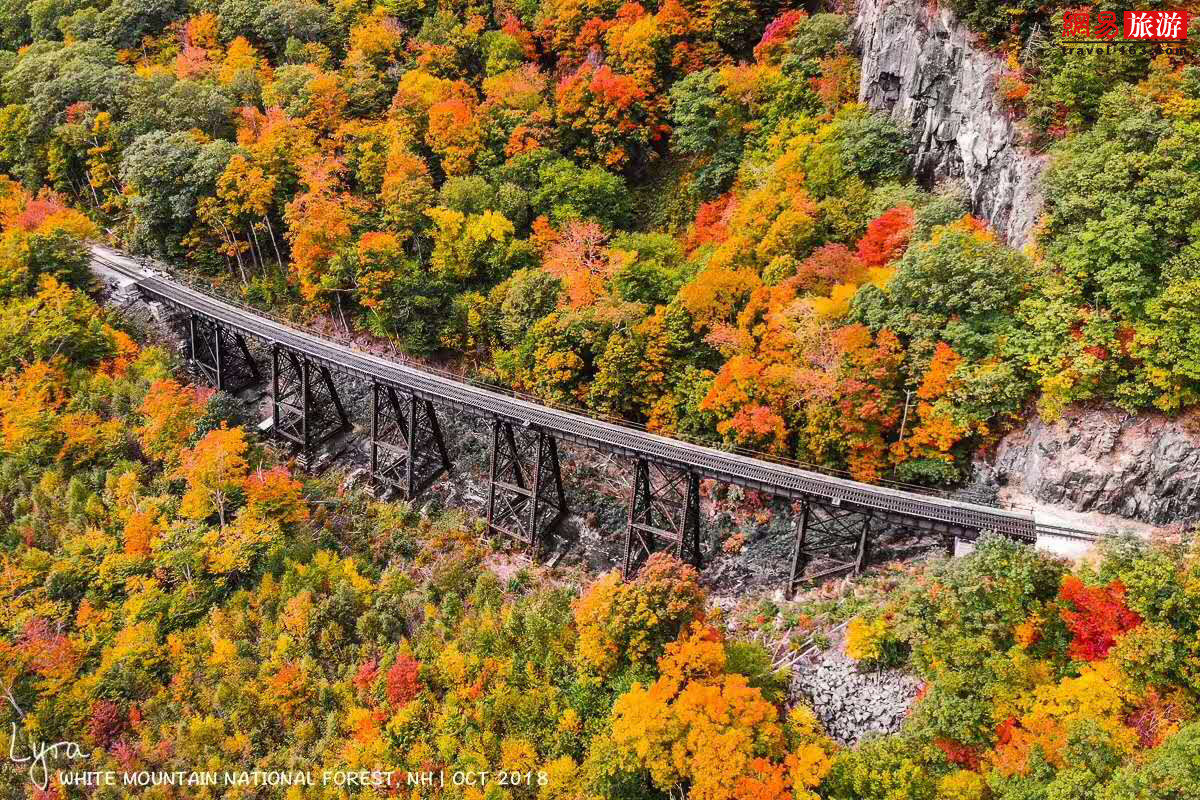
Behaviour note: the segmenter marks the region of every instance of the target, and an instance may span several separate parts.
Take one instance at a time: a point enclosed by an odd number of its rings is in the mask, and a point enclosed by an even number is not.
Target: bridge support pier
[[[261,378],[258,368],[241,333],[227,328],[219,323],[190,313],[187,318],[189,362],[213,388],[235,393],[259,382]]]
[[[542,429],[535,427],[524,428],[515,426],[510,422],[494,419],[493,424],[487,523],[489,531],[507,536],[523,545],[533,560],[539,558],[541,545],[566,514],[566,501],[562,481],[556,440]]]
[[[811,498],[804,498],[797,523],[785,596],[790,599],[800,584],[849,572],[858,575],[869,561],[872,517],[869,513],[859,510],[843,509],[837,506]],[[816,558],[823,558],[824,563],[818,573],[806,574],[807,568]]]
[[[273,430],[277,435],[299,447],[304,461],[311,464],[314,449],[323,444],[336,435],[350,429],[350,424],[328,367],[275,343],[272,347],[272,414]]]
[[[413,499],[430,486],[440,475],[450,471],[450,461],[432,402],[386,384],[373,382],[370,450],[371,472],[375,484],[394,488],[406,499]]]
[[[699,476],[690,470],[664,465],[638,458],[635,465],[624,551],[623,575],[627,578],[634,574],[644,560],[663,543],[680,559],[697,567],[701,567],[700,529]]]

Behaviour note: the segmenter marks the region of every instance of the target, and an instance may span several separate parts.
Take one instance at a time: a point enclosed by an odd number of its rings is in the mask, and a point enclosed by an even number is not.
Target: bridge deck
[[[430,400],[476,414],[541,428],[561,439],[626,456],[636,456],[694,471],[700,475],[794,499],[809,496],[826,498],[837,504],[871,510],[884,518],[950,531],[990,530],[1031,541],[1037,537],[1035,520],[1031,514],[920,494],[850,480],[673,439],[583,415],[541,405],[367,353],[346,344],[290,327],[163,277],[150,274],[136,262],[110,250],[97,247],[92,252],[99,263],[133,275],[141,291],[171,305],[224,323],[264,342],[289,348],[338,370],[405,389]]]

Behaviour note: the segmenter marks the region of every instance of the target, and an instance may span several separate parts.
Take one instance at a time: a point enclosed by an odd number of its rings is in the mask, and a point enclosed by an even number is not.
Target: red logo
[[[1164,10],[1124,11],[1123,24],[1119,29],[1116,12],[1102,11],[1096,14],[1094,19],[1090,8],[1065,11],[1063,18],[1062,38],[1100,43],[1111,42],[1117,39],[1119,34],[1123,33],[1122,39],[1126,41],[1155,42],[1179,42],[1187,40],[1189,17],[1187,10]]]
[[[1133,40],[1146,40],[1169,41],[1187,40],[1188,12],[1181,10],[1169,10],[1167,11],[1124,11],[1124,28],[1125,38]]]
[[[1106,40],[1110,40],[1115,39],[1118,34],[1117,16],[1115,12],[1109,11],[1104,11],[1097,14],[1097,25],[1094,34],[1097,39]]]

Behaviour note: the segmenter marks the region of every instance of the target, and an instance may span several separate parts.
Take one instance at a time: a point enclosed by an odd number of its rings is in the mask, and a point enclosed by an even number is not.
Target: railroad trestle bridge
[[[480,416],[492,424],[487,517],[488,531],[517,541],[534,559],[569,508],[559,458],[559,441],[609,452],[633,462],[622,567],[627,577],[654,551],[667,548],[685,561],[701,567],[700,480],[728,482],[788,500],[798,506],[785,593],[790,596],[800,584],[836,574],[859,573],[869,560],[873,536],[886,525],[940,534],[950,548],[956,538],[971,539],[988,530],[1033,544],[1039,531],[1031,513],[871,484],[665,437],[633,427],[545,405],[444,374],[371,354],[347,343],[294,327],[191,287],[106,248],[93,247],[95,263],[130,278],[142,296],[173,309],[185,326],[187,355],[196,373],[217,389],[236,392],[268,381],[274,435],[292,444],[307,461],[326,442],[353,427],[338,391],[338,376],[347,375],[370,383],[369,455],[372,481],[412,500],[452,468],[438,416],[448,411]],[[255,358],[248,340],[256,340],[270,352],[270,376]]]

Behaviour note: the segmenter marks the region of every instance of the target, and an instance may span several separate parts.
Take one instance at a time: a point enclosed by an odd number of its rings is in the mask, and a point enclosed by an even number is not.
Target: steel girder
[[[205,381],[217,389],[235,393],[259,382],[261,378],[257,365],[249,350],[242,333],[213,320],[192,313],[187,316],[188,352],[189,362],[194,369],[203,376]]]
[[[487,523],[489,531],[507,536],[522,544],[535,561],[539,556],[542,544],[566,514],[567,506],[561,475],[557,444],[553,436],[540,428],[515,426],[510,422],[494,418],[493,422]]]
[[[789,577],[785,594],[790,600],[799,584],[849,572],[858,575],[865,566],[869,557],[872,515],[863,509],[846,508],[812,497],[802,499],[800,515],[796,523]],[[806,574],[808,566],[821,558],[820,570],[812,574]]]
[[[406,499],[413,499],[430,486],[441,474],[449,472],[451,465],[433,403],[412,393],[375,381],[372,385],[372,405],[370,455],[372,476],[377,485],[392,487]]]
[[[272,347],[272,421],[275,434],[299,447],[304,460],[310,464],[314,449],[338,434],[350,429],[350,424],[328,367],[314,362],[303,355],[275,343]]]
[[[697,567],[701,567],[699,483],[699,475],[693,471],[665,465],[639,458],[635,462],[624,551],[623,572],[626,578],[631,577],[650,554],[664,545],[680,559]]]

